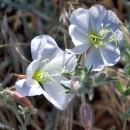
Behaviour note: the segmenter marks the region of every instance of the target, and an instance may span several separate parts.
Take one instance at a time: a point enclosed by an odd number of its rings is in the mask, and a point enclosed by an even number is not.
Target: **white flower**
[[[64,110],[67,106],[69,102],[70,102],[74,95],[72,94],[70,94],[60,93],[66,90],[64,88],[60,83],[60,81],[63,80],[67,81],[69,80],[65,77],[60,75],[60,72],[65,70],[72,71],[74,70],[76,63],[76,56],[73,55],[63,51],[58,47],[55,41],[51,37],[46,35],[42,35],[34,38],[31,43],[31,51],[33,60],[28,67],[26,71],[26,79],[24,79],[17,81],[15,85],[16,87],[16,89],[21,95],[26,96],[30,96],[39,95],[43,94],[56,108],[60,110]]]
[[[68,52],[76,54],[80,54],[87,51],[87,53],[85,61],[85,67],[90,68],[92,64],[94,64],[93,71],[100,71],[106,66],[112,66],[118,62],[120,58],[120,50],[119,50],[123,44],[123,35],[121,31],[119,30],[118,26],[120,22],[115,13],[109,10],[106,10],[103,6],[99,5],[96,5],[88,9],[79,8],[72,13],[70,18],[70,22],[72,23],[69,27],[69,33],[75,46],[73,49],[66,49]]]

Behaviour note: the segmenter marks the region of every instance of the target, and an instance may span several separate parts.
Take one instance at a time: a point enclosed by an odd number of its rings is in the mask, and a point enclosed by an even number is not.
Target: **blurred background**
[[[11,73],[24,74],[26,73],[26,69],[28,65],[31,61],[30,45],[31,41],[35,36],[45,34],[52,36],[56,41],[59,47],[63,49],[74,47],[70,37],[68,33],[69,22],[69,18],[72,11],[80,7],[89,8],[95,4],[99,4],[103,5],[108,9],[114,11],[124,24],[126,28],[130,31],[130,25],[129,21],[130,17],[130,1],[126,0],[0,0],[0,83],[3,88],[10,87],[16,82],[17,78],[11,75]],[[43,95],[39,96],[29,97],[34,107],[38,108],[38,113],[35,115],[31,115],[30,123],[27,127],[27,130],[84,130],[84,129],[80,120],[79,109],[81,102],[79,98],[75,97],[71,102],[68,107],[65,111],[59,111],[49,102],[48,102]],[[117,91],[115,87],[115,82],[111,82],[113,83],[106,84],[95,89],[93,101],[87,100],[91,106],[93,110],[93,130],[110,130],[114,126],[116,126],[116,130],[122,130],[123,125],[123,121],[120,119],[120,115],[124,112],[124,97],[120,95]],[[120,77],[123,87],[127,87],[128,79],[126,70],[130,65],[130,43],[125,39],[124,45],[122,49],[122,57],[120,61],[116,66],[112,67],[106,67],[105,69],[108,73],[108,75],[113,76]],[[11,128],[18,130],[18,125],[19,123],[11,111],[3,106],[0,106],[0,123],[5,124]],[[130,98],[128,95],[127,100],[127,107],[130,107]],[[130,118],[127,122],[127,130],[130,130]],[[10,129],[2,127],[0,130]],[[88,99],[87,94],[85,99]]]

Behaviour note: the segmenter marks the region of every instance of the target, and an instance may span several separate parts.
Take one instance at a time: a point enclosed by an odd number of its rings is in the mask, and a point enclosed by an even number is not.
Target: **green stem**
[[[123,125],[123,130],[126,130],[126,127],[127,119],[125,119]]]

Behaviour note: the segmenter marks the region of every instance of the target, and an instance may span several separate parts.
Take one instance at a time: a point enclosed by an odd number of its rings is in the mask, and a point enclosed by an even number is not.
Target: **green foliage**
[[[120,81],[118,80],[116,84],[116,87],[119,93],[125,96],[129,96],[130,94],[130,87],[128,87],[124,92],[123,87]]]
[[[111,130],[115,130],[116,127],[114,125],[111,129]]]
[[[130,76],[130,66],[127,71]]]
[[[118,80],[116,84],[116,87],[119,93],[123,94],[124,92],[121,82]]]
[[[79,86],[75,89],[69,87],[62,84],[61,85],[65,88],[65,92],[66,94],[68,93],[72,93],[78,95],[85,94],[87,93],[89,97],[90,100],[92,100],[94,95],[93,93],[93,89],[98,86],[103,84],[107,82],[113,81],[117,81],[119,78],[112,77],[108,77],[106,73],[107,72],[99,72],[95,74],[94,75],[92,71],[93,65],[89,68],[91,69],[87,69],[86,67],[82,68],[80,64],[81,58],[81,54],[78,59],[76,69],[75,67],[75,72],[74,76],[80,77]],[[71,84],[70,85],[71,87]]]
[[[8,126],[4,124],[0,123],[0,128],[2,129],[11,130],[15,130],[13,129],[12,129]]]
[[[128,113],[123,113],[120,117],[120,119],[125,120],[129,118],[130,116],[130,114]]]

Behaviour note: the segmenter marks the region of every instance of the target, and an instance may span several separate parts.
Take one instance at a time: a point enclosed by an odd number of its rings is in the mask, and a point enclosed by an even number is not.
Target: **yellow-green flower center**
[[[114,35],[114,31],[113,33],[112,29],[106,29],[108,25],[109,27],[109,24],[108,24],[104,27],[103,28],[103,24],[101,24],[101,30],[98,32],[94,30],[89,33],[90,34],[85,34],[85,35],[88,39],[90,44],[94,45],[96,48],[101,47],[99,46],[104,46],[109,43],[111,42],[115,42],[116,46],[118,46],[116,45],[120,42],[119,41]],[[112,38],[106,41],[104,39],[108,33],[111,33],[112,37]]]
[[[53,64],[47,65],[46,67],[46,61],[49,59],[46,59],[40,63],[43,63],[44,61],[45,65],[44,63],[43,68],[40,68],[36,69],[36,70],[33,75],[32,78],[36,81],[43,84],[46,83],[47,78],[48,79],[51,81],[49,83],[53,82],[57,83],[52,77],[64,75],[66,73],[71,73],[69,71],[65,69],[65,65],[63,68],[59,67],[53,67]],[[48,71],[49,70],[50,72],[50,69],[53,73],[54,71],[54,73],[50,75]]]
[[[44,83],[45,83],[46,80],[48,76],[48,73],[43,71],[44,70],[42,70],[38,68],[34,73],[33,75],[33,79],[37,81],[37,82]]]

